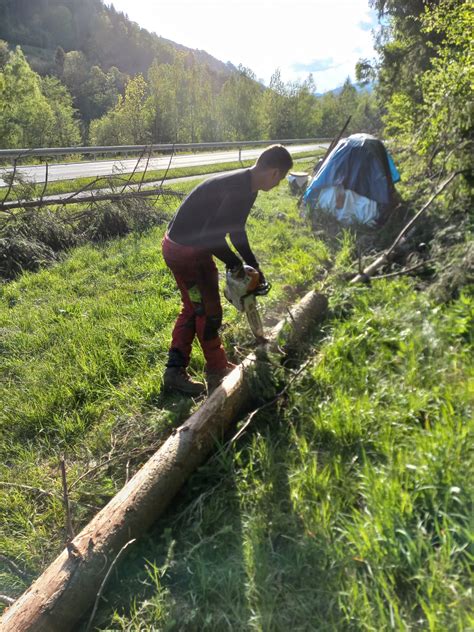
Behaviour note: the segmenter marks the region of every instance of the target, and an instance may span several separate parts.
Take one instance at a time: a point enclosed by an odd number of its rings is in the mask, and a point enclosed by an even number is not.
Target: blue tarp
[[[380,204],[391,204],[393,193],[393,184],[400,180],[400,176],[391,157],[380,140],[367,134],[356,134],[340,140],[313,178],[304,195],[304,202],[311,205],[312,201],[316,200],[322,188],[340,185]]]

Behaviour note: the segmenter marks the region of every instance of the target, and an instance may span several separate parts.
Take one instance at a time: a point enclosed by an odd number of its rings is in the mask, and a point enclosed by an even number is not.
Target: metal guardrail
[[[97,146],[87,147],[83,146],[50,148],[0,149],[0,159],[18,159],[36,156],[75,155],[126,154],[138,154],[142,152],[151,152],[194,151],[216,149],[236,148],[241,149],[245,147],[268,145],[279,143],[287,145],[304,143],[305,144],[313,143],[330,142],[331,138],[307,138],[303,139],[285,139],[271,140],[192,143],[185,144],[181,143],[172,144],[132,145],[106,146]]]

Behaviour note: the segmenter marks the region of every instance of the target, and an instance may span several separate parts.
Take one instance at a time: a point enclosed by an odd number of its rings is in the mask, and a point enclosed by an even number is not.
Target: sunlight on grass
[[[378,282],[373,287],[349,286],[338,275],[352,266],[355,246],[349,233],[343,233],[334,252],[314,237],[302,220],[284,182],[278,189],[259,197],[249,221],[250,240],[273,287],[270,295],[259,302],[267,324],[278,320],[295,297],[324,281],[330,300],[330,319],[307,342],[305,357],[313,360],[274,407],[258,413],[251,427],[231,450],[220,449],[197,471],[160,525],[131,549],[96,618],[97,629],[138,631],[167,630],[315,630],[468,629],[472,604],[469,546],[474,464],[472,454],[472,299],[466,294],[446,305],[435,305],[406,278]],[[0,579],[6,593],[18,595],[64,546],[64,526],[58,460],[65,453],[75,526],[78,531],[196,406],[195,402],[161,393],[162,372],[179,298],[159,251],[164,226],[141,234],[71,251],[59,264],[1,286],[0,341],[2,365],[0,426],[3,430],[0,510],[5,517],[0,549],[27,572],[23,579],[0,567]],[[250,350],[251,335],[242,316],[226,303],[224,342],[231,358],[238,360]],[[203,354],[196,348],[190,370],[202,378]],[[329,281],[321,272],[329,262],[334,266]]]
[[[113,618],[122,630],[184,629],[195,630],[313,630],[468,629],[473,603],[468,552],[473,478],[472,439],[472,372],[466,344],[472,315],[472,301],[465,296],[445,307],[433,306],[423,295],[412,292],[409,281],[379,283],[376,288],[343,288],[335,292],[332,302],[351,300],[351,315],[327,324],[312,366],[291,390],[286,404],[259,416],[251,432],[226,459],[215,458],[192,478],[178,509],[165,522],[166,531],[175,541],[174,553],[156,587],[149,585],[128,612],[119,608]],[[118,585],[122,596],[130,593],[130,576],[136,581],[144,575],[137,555],[132,575],[125,571]],[[164,549],[157,538],[152,548],[154,562],[159,568]],[[165,615],[150,614],[145,605],[158,598]],[[106,617],[100,629],[107,629]]]

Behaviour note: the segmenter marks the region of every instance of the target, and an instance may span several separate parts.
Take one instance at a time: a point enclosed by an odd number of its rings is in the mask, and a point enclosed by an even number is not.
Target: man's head
[[[278,185],[280,181],[284,178],[293,165],[293,161],[291,156],[287,149],[282,145],[277,144],[268,147],[261,153],[256,162],[253,169],[255,176],[255,189],[267,191]]]

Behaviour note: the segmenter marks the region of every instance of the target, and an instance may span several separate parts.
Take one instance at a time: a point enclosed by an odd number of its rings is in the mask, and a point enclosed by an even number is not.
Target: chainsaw
[[[259,272],[250,266],[244,265],[242,274],[236,275],[229,270],[226,272],[226,285],[224,291],[224,295],[228,301],[234,305],[238,310],[245,313],[251,329],[258,343],[266,342],[262,321],[257,308],[256,296],[265,296],[271,290],[271,285],[267,282],[259,283],[260,277]]]

